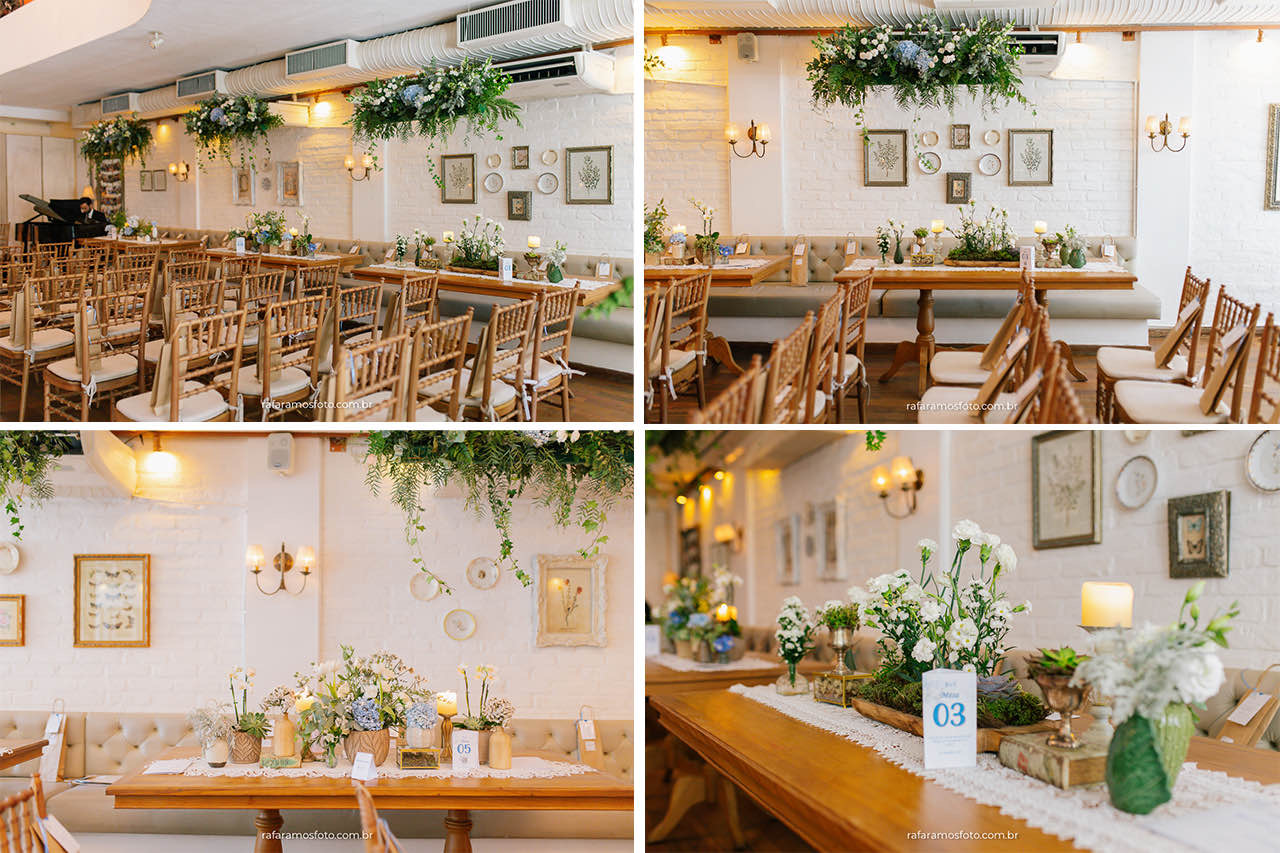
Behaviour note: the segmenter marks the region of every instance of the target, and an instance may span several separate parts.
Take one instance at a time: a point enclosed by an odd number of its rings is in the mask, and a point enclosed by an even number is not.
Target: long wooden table
[[[120,237],[112,238],[103,236],[83,239],[83,243],[93,243],[109,245],[121,250],[156,247],[160,249],[161,254],[177,251],[191,250],[200,248],[201,244],[199,240],[185,239],[164,238],[147,241]]]
[[[359,255],[354,255],[343,253],[318,253],[313,257],[271,253],[238,253],[233,249],[220,247],[207,250],[210,256],[219,259],[242,257],[255,254],[261,254],[262,266],[297,271],[295,270],[320,266],[338,261],[342,270],[348,270],[362,262],[363,258]]]
[[[645,696],[661,695],[726,688],[739,683],[749,685],[771,684],[788,669],[774,656],[758,652],[747,652],[743,658],[759,662],[758,668],[748,669],[737,668],[717,670],[677,670],[666,667],[653,658],[645,658]],[[824,664],[808,658],[797,667],[798,672],[806,677],[831,669],[833,664]]]
[[[721,691],[652,697],[659,723],[818,850],[919,850],[907,834],[918,832],[1017,833],[1017,850],[1069,851],[1077,848],[1018,819],[1005,816],[995,807],[982,805],[902,769],[870,749],[801,722],[743,696]],[[1194,736],[1187,758],[1201,767],[1268,784],[1280,784],[1280,762],[1266,752]],[[989,850],[985,842],[975,840],[938,847],[950,850]]]
[[[572,282],[580,280],[583,284],[579,297],[579,305],[590,306],[598,303],[621,287],[620,282],[570,277],[559,283],[517,278],[505,281],[497,276],[439,269],[438,289],[512,299],[530,299],[541,293],[553,293],[573,286]],[[374,281],[395,286],[401,285],[406,278],[423,274],[431,271],[407,265],[403,266],[389,263],[381,263],[357,268],[350,271],[350,276],[359,280]]]
[[[786,267],[790,259],[790,255],[766,255],[744,256],[738,255],[710,267],[713,287],[745,287],[757,284]],[[709,270],[705,264],[687,265],[646,265],[645,270],[645,285],[665,286],[678,279]],[[748,266],[742,262],[751,262]]]
[[[45,747],[48,743],[47,739],[0,738],[0,770],[6,769],[40,757]]]
[[[449,853],[470,853],[471,810],[557,810],[632,811],[634,787],[608,774],[593,772],[549,778],[517,779],[473,778],[381,778],[366,784],[378,809],[403,810],[446,809],[444,852]],[[283,825],[281,809],[353,809],[358,806],[350,779],[327,778],[143,775],[144,766],[107,787],[116,808],[173,809],[251,809],[257,811],[255,853],[276,853],[283,849],[278,833]],[[197,747],[167,749],[159,759],[198,757]]]
[[[908,362],[918,363],[918,392],[922,397],[927,387],[928,367],[935,349],[934,290],[1017,290],[1021,285],[1021,272],[1018,268],[928,266],[882,265],[871,259],[858,259],[833,276],[836,282],[854,281],[873,269],[873,288],[885,290],[918,290],[916,325],[918,334],[914,341],[903,341],[898,344],[892,365],[879,379],[887,382]],[[1083,268],[1035,269],[1034,285],[1037,301],[1047,306],[1049,292],[1056,290],[1132,290],[1137,277],[1116,262],[1092,260]],[[1081,381],[1085,378],[1070,359],[1070,350],[1063,341],[1059,343],[1073,375]]]

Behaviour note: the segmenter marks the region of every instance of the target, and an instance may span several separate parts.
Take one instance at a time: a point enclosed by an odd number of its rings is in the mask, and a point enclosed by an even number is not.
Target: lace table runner
[[[11,748],[0,746],[0,757],[11,754],[15,751]]]
[[[516,779],[548,778],[594,772],[592,767],[577,763],[552,761],[532,756],[513,756],[511,769],[496,769],[486,766],[457,771],[449,763],[437,769],[401,769],[395,765],[394,755],[389,755],[387,762],[377,768],[380,778],[483,778]],[[321,777],[326,778],[349,778],[352,767],[350,762],[341,757],[337,765],[331,769],[321,762],[309,762],[298,768],[264,768],[257,764],[228,764],[220,768],[212,768],[202,759],[195,759],[182,775],[210,777],[258,777],[291,778]]]
[[[913,267],[904,264],[900,269],[908,269],[953,270],[964,273],[983,272],[1018,272],[1018,267],[976,266],[951,266],[940,264],[926,267]],[[1118,272],[1127,272],[1125,268],[1114,261],[1103,259],[1091,259],[1086,262],[1085,266],[1076,271],[1083,273]],[[887,266],[874,257],[863,257],[852,260],[845,269],[854,271],[865,270],[875,267],[889,270],[893,265]],[[1037,271],[1045,269],[1037,266]],[[1065,271],[1071,271],[1070,267]]]
[[[610,286],[616,283],[612,280],[565,277],[559,282],[551,282],[547,280],[536,281],[517,277],[506,283],[534,284],[545,287],[557,287],[571,289],[576,283],[583,290],[590,290]],[[406,263],[383,262],[359,268],[366,271],[378,271],[383,270],[400,272],[419,269],[414,265]],[[489,275],[448,270],[448,275],[475,279],[489,282],[504,283],[504,280],[495,275]],[[424,268],[423,273],[431,271]]]
[[[910,772],[982,804],[996,807],[1004,814],[1073,843],[1076,847],[1116,853],[1142,853],[1197,850],[1156,832],[1154,827],[1170,817],[1240,805],[1257,811],[1280,810],[1280,785],[1267,786],[1200,768],[1188,761],[1180,772],[1172,800],[1145,816],[1130,815],[1111,807],[1106,787],[1099,785],[1062,790],[1001,765],[994,754],[979,754],[976,768],[927,770],[923,766],[923,739],[869,719],[850,709],[819,703],[807,695],[781,696],[770,686],[750,687],[738,684],[728,689],[795,719],[875,750],[884,758]],[[1223,826],[1223,849],[1228,849],[1229,827]]]
[[[726,663],[705,663],[667,653],[661,653],[647,658],[666,668],[677,671],[687,671],[710,672],[738,670],[761,670],[768,669],[779,664],[758,658],[746,657]]]

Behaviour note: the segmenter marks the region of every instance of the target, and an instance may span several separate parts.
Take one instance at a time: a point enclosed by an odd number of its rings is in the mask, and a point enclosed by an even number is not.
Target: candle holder
[[[447,763],[451,762],[452,748],[452,732],[453,728],[452,719],[455,714],[442,714],[442,719],[440,724],[441,742],[441,753],[440,760]]]
[[[846,651],[853,645],[853,632],[847,628],[831,629],[831,645],[836,656],[834,670],[816,675],[814,682],[813,694],[816,701],[850,708],[853,697],[852,687],[857,681],[869,678],[869,674],[860,674],[848,669],[844,660]]]
[[[526,252],[523,256],[529,267],[528,277],[533,280],[541,280],[542,272],[538,269],[541,262],[541,254],[531,250]]]

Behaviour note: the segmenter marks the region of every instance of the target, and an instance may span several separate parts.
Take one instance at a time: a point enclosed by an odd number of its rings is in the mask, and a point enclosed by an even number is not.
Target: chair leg
[[[654,384],[655,392],[659,397],[659,409],[660,423],[668,423],[668,400],[667,396],[668,390],[665,383],[660,375]]]
[[[50,397],[50,384],[46,382],[43,389],[43,404],[44,422],[48,422],[51,421],[50,412],[51,412]]]
[[[705,409],[707,404],[705,388],[704,371],[704,360],[702,357],[695,355],[697,392],[699,408]]]
[[[567,379],[563,379],[561,389],[562,411],[562,420],[567,422],[571,420],[570,411],[570,391]]]
[[[19,404],[19,411],[18,420],[21,421],[25,420],[25,412],[30,376],[30,362],[24,358],[23,361],[23,369],[21,386]]]
[[[865,370],[857,385],[857,404],[860,423],[868,423],[867,409],[869,400],[869,384]]]

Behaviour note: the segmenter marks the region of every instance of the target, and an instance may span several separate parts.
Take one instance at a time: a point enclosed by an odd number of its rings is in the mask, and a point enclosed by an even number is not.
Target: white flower
[[[1012,572],[1016,570],[1017,564],[1017,558],[1013,548],[1009,544],[1005,543],[997,546],[994,552],[995,561],[1001,568],[1002,572]]]
[[[926,623],[931,623],[936,622],[943,612],[940,604],[936,600],[929,598],[921,604],[919,612],[920,618]]]
[[[939,547],[937,542],[928,538],[923,538],[918,541],[917,546],[922,552],[926,560],[930,554],[937,552]]]
[[[920,637],[911,652],[913,659],[922,662],[931,662],[936,648],[936,644],[926,637]]]
[[[996,618],[1007,621],[1011,618],[1013,611],[1013,607],[1007,599],[1001,598],[994,603],[991,610],[991,615]]]
[[[1216,653],[1207,644],[1199,648],[1204,650],[1203,654],[1184,655],[1179,658],[1170,674],[1182,701],[1186,703],[1202,703],[1216,693],[1224,680],[1224,668]]]
[[[872,578],[867,583],[867,590],[870,595],[877,596],[883,593],[889,588],[892,577],[886,573]]]
[[[1024,600],[1023,607],[1023,612],[1029,615],[1032,611],[1032,603],[1028,600]]]
[[[901,598],[904,602],[913,603],[919,603],[924,595],[923,588],[917,583],[913,581],[908,583],[901,594]]]
[[[951,648],[971,648],[978,639],[978,631],[972,620],[965,618],[954,623],[946,634],[946,639]]]
[[[848,599],[860,607],[864,606],[872,600],[872,595],[860,586],[852,586],[846,592]]]
[[[952,534],[954,540],[958,541],[966,541],[973,542],[977,536],[981,535],[982,531],[976,522],[967,519],[959,521],[954,527]]]
[[[1000,545],[1001,541],[1000,537],[993,533],[983,532],[979,532],[971,541],[973,545],[980,546],[986,546],[994,548]]]
[[[962,671],[970,673],[976,673],[976,666],[971,662],[963,665]]]

